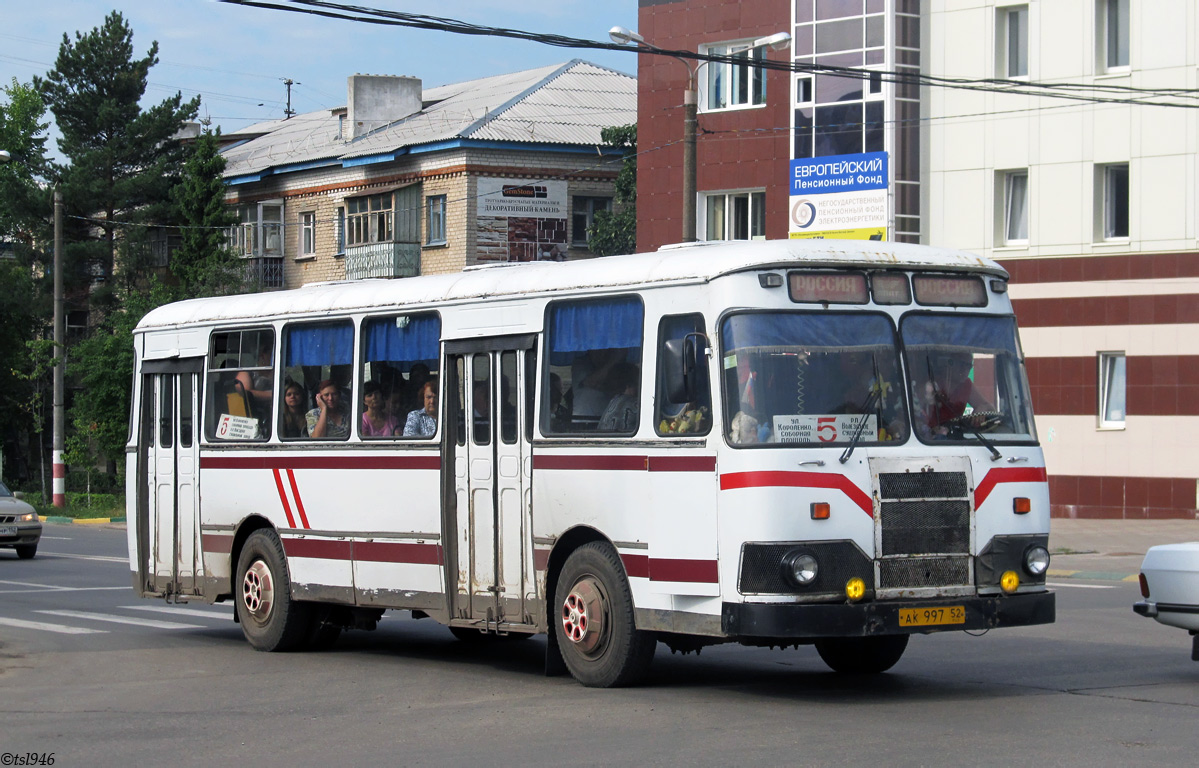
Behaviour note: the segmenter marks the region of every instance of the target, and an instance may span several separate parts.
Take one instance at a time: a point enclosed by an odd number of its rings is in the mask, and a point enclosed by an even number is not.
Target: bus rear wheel
[[[655,650],[656,640],[653,634],[636,630],[631,592],[616,552],[606,544],[594,542],[578,548],[569,556],[558,579],[554,600],[557,611],[553,624],[562,658],[573,677],[587,687],[614,687],[630,685],[640,681],[648,671]]]
[[[279,538],[273,531],[264,529],[254,532],[246,541],[238,560],[236,608],[243,633],[254,648],[261,651],[284,651],[296,649],[308,640],[313,624],[310,606],[292,599],[285,555]]]
[[[907,646],[910,636],[905,634],[867,637],[829,638],[815,642],[816,649],[823,661],[834,671],[845,674],[877,674],[887,671],[899,661]]]

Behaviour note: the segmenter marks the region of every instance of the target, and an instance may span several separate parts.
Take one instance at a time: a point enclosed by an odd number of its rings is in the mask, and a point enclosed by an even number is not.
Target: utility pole
[[[285,110],[285,119],[289,119],[296,114],[296,111],[291,108],[291,94],[292,86],[301,84],[303,83],[297,83],[290,78],[283,78],[283,81],[287,89],[287,102]]]
[[[65,362],[63,274],[62,192],[56,184],[54,191],[54,249],[53,260],[54,282],[54,300],[53,397],[52,490],[52,502],[54,507],[61,508],[65,506],[65,487],[66,467],[63,460],[64,442],[64,372]]]

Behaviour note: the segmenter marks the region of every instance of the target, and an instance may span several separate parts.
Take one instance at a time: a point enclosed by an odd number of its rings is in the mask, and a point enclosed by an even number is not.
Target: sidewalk
[[[1155,545],[1199,540],[1199,520],[1119,520],[1053,519],[1050,525],[1050,549],[1052,556],[1051,566],[1048,572],[1050,579],[1071,578],[1136,581],[1143,557],[1148,548]]]

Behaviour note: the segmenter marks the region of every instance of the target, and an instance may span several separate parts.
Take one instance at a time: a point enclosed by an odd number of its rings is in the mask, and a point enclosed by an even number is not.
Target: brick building
[[[308,282],[453,272],[481,262],[589,258],[586,229],[596,211],[610,208],[621,151],[601,145],[601,128],[635,123],[635,79],[576,59],[565,64],[428,89],[417,78],[361,75],[348,77],[347,106],[256,125],[225,137],[227,201],[241,219],[232,237],[262,288],[295,287]]]
[[[638,31],[648,44],[663,49],[762,57],[794,64],[794,73],[712,62],[701,67],[645,52],[638,59],[639,134],[638,247],[646,251],[680,239],[683,97],[693,70],[699,97],[696,227],[699,239],[807,237],[795,188],[796,165],[833,157],[885,157],[884,222],[874,237],[970,250],[999,261],[1008,268],[1056,516],[1123,518],[1196,518],[1199,465],[1199,221],[1199,119],[1183,91],[1197,87],[1199,7],[1187,0],[1056,0],[1051,3],[999,0],[640,0]],[[791,50],[777,53],[748,48],[754,40],[782,31],[793,34]],[[942,87],[949,78],[967,87]]]

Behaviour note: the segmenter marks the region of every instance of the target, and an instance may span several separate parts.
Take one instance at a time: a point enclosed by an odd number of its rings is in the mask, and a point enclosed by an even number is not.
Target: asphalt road
[[[971,636],[958,632],[915,637],[897,667],[881,677],[848,678],[829,673],[811,647],[782,651],[720,646],[682,657],[659,645],[650,682],[641,688],[605,691],[582,688],[567,677],[544,677],[542,639],[482,647],[458,642],[439,624],[389,613],[377,631],[345,633],[331,652],[263,655],[246,644],[228,606],[170,606],[132,596],[123,530],[49,525],[37,559],[25,562],[0,549],[0,764],[6,754],[55,753],[55,766],[202,765],[648,765],[762,763],[806,766],[881,763],[892,765],[1191,765],[1199,753],[1199,663],[1190,661],[1190,637],[1132,614],[1136,584],[1065,579],[1059,589],[1057,624]]]

